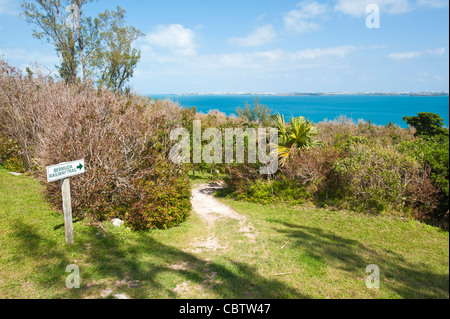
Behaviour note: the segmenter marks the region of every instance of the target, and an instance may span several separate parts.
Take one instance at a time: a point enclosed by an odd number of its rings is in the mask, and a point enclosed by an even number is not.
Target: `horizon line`
[[[381,91],[353,92],[277,92],[254,92],[250,91],[248,92],[194,92],[172,93],[147,93],[144,95],[276,95],[280,96],[285,95],[413,95],[449,95],[449,91],[405,91],[391,92],[387,91],[385,92]]]

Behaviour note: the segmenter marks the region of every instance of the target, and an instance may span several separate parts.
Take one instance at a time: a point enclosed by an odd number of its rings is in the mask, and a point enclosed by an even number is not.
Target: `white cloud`
[[[416,58],[422,55],[422,53],[417,51],[413,51],[409,52],[397,53],[392,53],[387,56],[391,59],[398,60],[400,60],[411,59]]]
[[[51,70],[55,70],[55,65],[59,64],[59,60],[58,56],[54,53],[48,54],[36,51],[32,51],[21,49],[0,49],[0,59],[3,58],[9,63],[22,69],[24,69],[27,67],[36,63],[42,70],[46,69]]]
[[[449,6],[449,1],[447,0],[418,0],[417,3],[418,5],[422,6],[426,6],[434,8],[444,8]]]
[[[366,7],[371,4],[375,4],[380,7],[381,13],[392,14],[399,14],[406,13],[421,7],[444,8],[449,6],[449,0],[337,0],[336,4],[334,9],[343,13],[355,16],[362,16],[366,15]]]
[[[405,13],[411,11],[412,7],[409,0],[338,0],[334,8],[334,9],[343,13],[355,16],[362,16],[366,15],[366,7],[371,4],[375,4],[379,6],[382,13],[392,14],[396,14]]]
[[[431,49],[423,51],[415,51],[396,53],[392,53],[387,56],[391,59],[397,60],[401,60],[414,59],[425,55],[432,56],[441,56],[446,52],[446,48],[439,48],[435,49]]]
[[[263,26],[256,29],[247,36],[240,38],[232,38],[228,41],[231,43],[240,46],[249,47],[260,46],[271,43],[276,39],[277,34],[272,25],[268,24]]]
[[[323,16],[328,10],[328,6],[315,1],[303,1],[297,4],[298,9],[291,10],[288,14],[283,17],[284,24],[287,31],[301,33],[315,31],[321,27],[316,22],[310,21]]]
[[[286,28],[287,30],[296,32],[301,33],[316,31],[320,29],[320,25],[317,23],[304,20],[290,20],[290,17],[286,22]]]
[[[37,51],[29,51],[22,49],[0,49],[0,55],[4,55],[8,59],[20,60],[26,62],[26,63],[31,62],[36,62],[46,64],[58,63],[59,60],[56,54],[52,55],[43,54]]]
[[[177,24],[173,24],[171,25],[160,25],[154,28],[151,33],[146,35],[145,40],[147,44],[153,47],[157,47],[171,50],[174,54],[189,55],[196,55],[195,33],[191,29],[185,28],[181,25]]]
[[[307,49],[295,52],[293,56],[296,60],[313,59],[317,59],[326,57],[330,57],[345,58],[349,54],[354,51],[358,49],[358,47],[350,45],[343,46],[328,48],[320,49],[322,48],[311,49]]]
[[[210,92],[219,90],[232,91],[289,91],[294,90],[294,80],[302,82],[302,87],[313,84],[307,79],[311,76],[323,85],[330,82],[334,74],[343,74],[343,70],[348,70],[351,55],[362,47],[348,45],[325,48],[312,48],[300,50],[286,50],[282,49],[210,54],[198,54],[194,56],[172,55],[165,55],[159,51],[148,51],[148,55],[143,53],[143,59],[136,70],[133,82],[145,93],[151,92],[155,93]],[[267,89],[260,86],[263,82]],[[285,78],[290,78],[286,84]]]
[[[255,20],[256,22],[260,22],[266,18],[267,14],[268,13],[263,13],[259,15]]]
[[[160,69],[170,73],[172,68],[174,73],[186,71],[186,74],[202,72],[209,74],[217,72],[230,72],[230,70],[247,73],[249,70],[257,72],[265,72],[314,67],[324,67],[331,64],[337,64],[349,54],[358,49],[356,46],[339,46],[341,47],[307,49],[296,51],[285,51],[280,49],[247,53],[234,53],[203,55],[198,55],[194,57],[177,56],[167,57],[159,57],[154,51],[152,56],[147,55],[145,63],[152,63],[152,67],[145,67],[153,70]]]
[[[430,55],[435,56],[442,56],[446,51],[446,49],[444,48],[436,48],[438,49],[433,49],[425,51]]]

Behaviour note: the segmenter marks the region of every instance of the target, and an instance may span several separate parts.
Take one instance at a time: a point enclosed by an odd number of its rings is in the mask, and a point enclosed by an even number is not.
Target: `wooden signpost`
[[[70,177],[85,173],[85,164],[84,160],[85,159],[81,160],[53,165],[47,167],[47,182],[53,182],[59,180],[61,180],[62,197],[64,216],[65,233],[66,243],[70,245],[74,243],[73,236],[72,213],[71,201],[70,186]]]

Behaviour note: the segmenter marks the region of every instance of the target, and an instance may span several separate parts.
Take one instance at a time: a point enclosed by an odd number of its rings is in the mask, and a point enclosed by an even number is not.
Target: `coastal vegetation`
[[[439,114],[423,113],[403,118],[409,127],[404,129],[392,123],[382,126],[343,117],[315,123],[302,116],[287,119],[256,100],[237,107],[236,114],[228,116],[218,110],[201,113],[168,100],[151,99],[131,92],[126,86],[140,58],[140,52],[132,47],[132,42],[142,35],[140,31],[125,24],[125,10],[107,11],[95,17],[84,17],[82,9],[89,0],[77,0],[69,29],[65,17],[59,15],[70,1],[37,1],[23,3],[23,15],[34,28],[34,37],[54,45],[60,59],[57,76],[46,75],[36,66],[22,71],[0,60],[0,298],[113,298],[113,293],[132,298],[448,298],[449,156],[449,132]],[[250,162],[250,135],[242,138],[245,161],[224,162],[226,145],[226,130],[261,132],[274,127],[278,142],[275,149],[276,170],[261,174],[262,159]],[[60,183],[47,183],[46,166],[79,159],[85,159],[86,173],[71,179],[72,207],[76,237],[74,245],[63,244]],[[179,128],[188,133],[189,150],[194,149],[195,123],[199,123],[201,132],[212,128],[221,138],[200,139],[200,152],[214,158],[212,162],[194,161],[194,152],[188,151],[188,162],[173,162],[171,155],[176,142],[171,133]],[[192,212],[195,187],[217,181],[225,186],[205,192],[212,199],[233,209],[234,218],[222,218],[206,208],[215,219],[211,222]],[[70,290],[64,287],[66,266],[75,263],[84,270],[81,289]],[[364,288],[366,266],[375,263],[382,269],[382,290]],[[258,141],[258,152],[271,150],[270,138]],[[119,218],[125,227],[117,227],[110,221]],[[24,176],[12,176],[12,171]]]
[[[225,181],[227,188],[218,195],[251,202],[266,203],[314,204],[318,207],[333,207],[337,209],[349,209],[365,214],[379,214],[415,219],[448,229],[448,161],[449,143],[448,130],[438,115],[422,113],[405,119],[411,127],[404,129],[392,124],[381,126],[362,121],[357,123],[345,118],[317,123],[310,122],[303,117],[292,118],[287,124],[282,115],[276,115],[256,101],[254,105],[245,107],[245,115],[230,117],[218,111],[212,111],[207,114],[199,113],[194,109],[184,109],[169,100],[155,100],[131,94],[121,94],[114,91],[56,81],[35,71],[33,76],[23,75],[5,62],[1,62],[0,115],[1,165],[11,170],[34,173],[43,182],[45,166],[84,157],[89,168],[88,173],[73,181],[74,213],[78,216],[90,216],[99,220],[121,218],[134,229],[171,228],[185,220],[190,211],[188,170],[194,178],[196,173],[206,172]],[[218,163],[176,164],[170,161],[169,154],[174,142],[170,140],[170,131],[181,126],[192,132],[194,119],[201,121],[202,130],[213,127],[223,133],[226,128],[240,128],[275,127],[278,131],[279,144],[278,148],[279,164],[276,174],[260,175],[261,163]],[[56,206],[60,202],[59,185],[46,183],[47,199]],[[209,141],[202,141],[202,148],[206,147]]]
[[[424,133],[417,130],[429,123],[428,115],[422,113],[415,117],[408,118],[416,125],[404,129],[392,124],[381,126],[362,121],[357,123],[345,118],[314,124],[301,117],[292,119],[287,125],[282,116],[275,116],[272,125],[278,128],[280,165],[277,173],[269,177],[258,174],[258,164],[245,164],[225,165],[224,170],[227,189],[221,192],[221,196],[262,203],[287,202],[294,204],[309,203],[322,207],[330,207],[350,209],[361,213],[390,215],[405,218],[412,218],[448,229],[448,171],[449,165],[448,128],[443,127],[442,119],[434,113],[433,131],[426,129]]]

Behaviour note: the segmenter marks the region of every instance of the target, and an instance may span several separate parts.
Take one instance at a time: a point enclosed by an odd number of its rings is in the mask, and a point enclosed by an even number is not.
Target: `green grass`
[[[210,231],[194,212],[180,227],[165,231],[131,232],[124,228],[114,228],[110,222],[102,223],[106,232],[84,220],[74,222],[75,245],[65,245],[62,214],[53,211],[43,198],[43,185],[27,176],[15,177],[0,168],[0,298],[110,298],[115,294],[125,294],[132,298],[362,298],[449,298],[449,233],[415,222],[309,208],[296,208],[279,205],[265,206],[229,200],[222,200],[250,219],[255,227],[256,242],[249,241],[237,230],[239,226],[236,220],[222,220]],[[227,250],[192,252],[192,244],[195,240],[209,236],[212,231],[222,245],[227,245]],[[381,271],[381,288],[374,290],[365,288],[365,267],[370,264],[377,264]],[[81,289],[67,289],[65,283],[68,274],[65,270],[71,263],[79,266],[81,278]]]
[[[217,181],[224,177],[224,175],[218,174],[211,174],[207,171],[196,170],[195,174],[195,178],[194,178],[192,170],[188,170],[187,174],[193,186],[207,183]]]
[[[273,274],[290,273],[279,278],[280,283],[288,285],[304,297],[323,298],[449,298],[449,237],[447,232],[410,220],[404,220],[340,211],[333,211],[308,207],[292,207],[280,205],[267,206],[225,199],[221,200],[240,213],[247,215],[258,230],[260,236],[256,245],[259,249],[253,252],[255,262],[260,265],[259,273]],[[381,278],[380,289],[366,289],[365,282],[367,275],[364,269],[371,264],[376,264],[380,268]],[[295,293],[289,297],[296,297]]]

